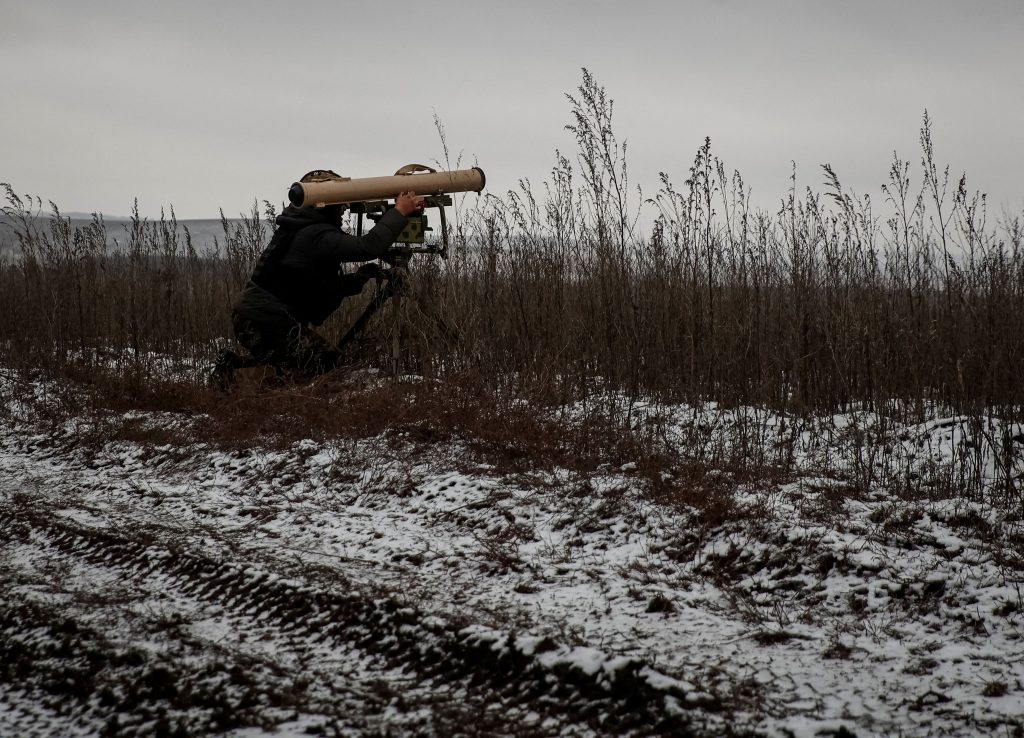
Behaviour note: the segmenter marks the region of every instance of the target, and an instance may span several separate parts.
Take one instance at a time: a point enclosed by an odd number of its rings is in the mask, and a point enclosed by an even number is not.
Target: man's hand
[[[416,193],[411,191],[398,193],[395,204],[395,209],[403,215],[407,217],[422,212],[425,205],[425,199],[421,196],[416,195]]]

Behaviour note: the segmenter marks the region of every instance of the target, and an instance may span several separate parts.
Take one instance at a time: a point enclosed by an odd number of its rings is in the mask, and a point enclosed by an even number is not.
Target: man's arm
[[[326,231],[319,237],[317,246],[328,252],[327,259],[333,263],[364,261],[380,258],[384,256],[403,230],[408,218],[393,208],[383,214],[374,227],[365,235],[358,237],[339,230]]]
[[[329,259],[334,262],[365,261],[382,258],[404,229],[409,216],[422,211],[424,206],[424,198],[412,192],[399,193],[394,207],[385,212],[377,223],[368,233],[361,237],[353,236],[342,231],[325,232],[320,238],[318,245],[329,250]]]

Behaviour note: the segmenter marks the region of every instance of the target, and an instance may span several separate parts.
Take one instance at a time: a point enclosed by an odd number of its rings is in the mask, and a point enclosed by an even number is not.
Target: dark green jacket
[[[277,228],[269,244],[260,257],[252,275],[234,308],[237,313],[255,322],[282,327],[297,324],[319,325],[337,308],[345,297],[361,292],[366,280],[362,275],[340,273],[342,263],[373,260],[384,255],[404,228],[408,219],[393,208],[386,212],[372,229],[360,238],[341,231],[338,222],[340,214],[337,208],[289,207],[276,220]]]

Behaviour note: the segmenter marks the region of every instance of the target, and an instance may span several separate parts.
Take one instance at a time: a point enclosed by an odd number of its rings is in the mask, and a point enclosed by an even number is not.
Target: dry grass
[[[1017,423],[1023,403],[1017,372],[1024,354],[1024,225],[1016,213],[990,221],[984,200],[937,163],[928,115],[921,128],[921,166],[915,182],[909,162],[895,158],[879,202],[849,192],[826,164],[824,192],[789,190],[776,213],[753,210],[747,184],[713,155],[709,140],[702,145],[681,188],[663,174],[654,198],[644,201],[629,180],[625,152],[612,127],[612,103],[588,72],[569,101],[577,160],[558,155],[548,183],[484,199],[458,213],[450,259],[417,261],[400,325],[404,368],[423,377],[423,384],[347,392],[338,400],[317,389],[265,390],[244,387],[226,398],[202,390],[199,380],[218,347],[230,341],[230,307],[270,232],[271,206],[234,224],[224,221],[224,238],[213,253],[199,253],[171,216],[150,222],[135,216],[113,247],[102,218],[76,230],[59,212],[4,185],[15,255],[0,261],[0,365],[87,384],[98,407],[142,406],[210,416],[205,434],[221,443],[247,443],[256,437],[378,432],[402,427],[426,440],[458,435],[513,466],[517,459],[572,465],[574,459],[641,459],[652,470],[695,463],[679,475],[701,486],[705,468],[725,468],[737,478],[786,474],[785,459],[764,457],[758,442],[738,437],[731,458],[668,459],[657,426],[642,430],[629,418],[636,402],[657,401],[766,406],[797,417],[866,408],[906,423],[940,411]],[[395,321],[378,317],[354,359],[361,365],[388,368]],[[327,333],[341,332],[360,306],[349,305],[327,325]],[[637,224],[648,207],[657,209],[653,230],[642,236]],[[586,408],[569,423],[553,409]],[[857,488],[876,482],[869,462]],[[168,384],[169,370],[194,379]],[[1007,490],[1015,495],[1017,482],[1008,469]]]

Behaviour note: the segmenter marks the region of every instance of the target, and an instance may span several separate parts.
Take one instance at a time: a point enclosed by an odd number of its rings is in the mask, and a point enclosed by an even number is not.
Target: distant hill
[[[192,238],[194,246],[201,252],[213,251],[215,239],[223,243],[223,229],[219,217],[218,218],[200,219],[178,220],[178,232],[183,235],[186,227]],[[113,245],[115,240],[123,244],[125,240],[125,229],[132,219],[123,217],[103,215],[109,244]],[[12,250],[15,244],[11,223],[0,213],[0,253]],[[92,222],[92,215],[79,212],[61,212],[62,217],[70,218],[73,229],[84,227]],[[43,230],[48,229],[49,215],[44,213],[39,219],[37,224]],[[228,219],[229,223],[237,223],[239,219]],[[154,219],[148,219],[150,223]]]
[[[70,218],[73,220],[79,220],[92,221],[93,213],[74,211],[64,212],[62,211],[61,215],[66,218]],[[126,221],[131,219],[127,216],[119,216],[100,213],[106,222],[119,221]]]

